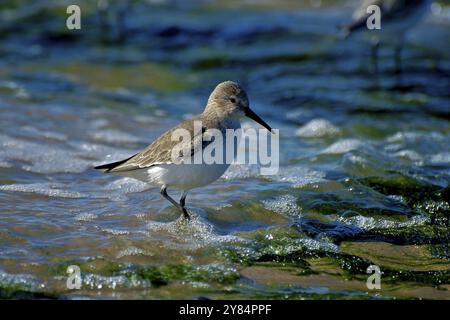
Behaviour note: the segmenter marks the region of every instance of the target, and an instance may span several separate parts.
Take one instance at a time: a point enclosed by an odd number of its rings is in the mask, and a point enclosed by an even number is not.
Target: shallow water
[[[394,73],[390,48],[382,48],[379,75],[371,71],[369,46],[360,39],[339,40],[335,28],[349,17],[350,6],[324,0],[322,8],[311,8],[309,2],[250,3],[226,2],[139,4],[130,1],[123,28],[110,23],[122,10],[114,5],[101,15],[86,1],[83,7],[83,30],[71,33],[64,28],[65,8],[42,1],[16,8],[13,0],[1,5],[0,44],[0,297],[75,298],[211,298],[338,299],[450,298],[449,204],[450,200],[450,103],[449,7],[440,7],[413,31],[404,53],[402,76]],[[189,193],[187,203],[193,218],[189,225],[178,219],[179,213],[161,198],[157,189],[131,179],[102,174],[91,167],[130,156],[177,122],[201,111],[214,84],[227,79],[239,80],[247,89],[253,109],[273,127],[280,129],[280,169],[277,175],[262,177],[256,167],[234,165],[218,182]],[[367,267],[374,263],[382,269],[382,290],[371,291],[366,288]],[[81,290],[66,289],[67,266],[79,265],[84,280]]]

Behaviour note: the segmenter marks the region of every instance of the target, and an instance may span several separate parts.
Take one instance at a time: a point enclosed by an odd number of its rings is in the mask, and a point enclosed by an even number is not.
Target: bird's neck
[[[225,112],[222,108],[216,107],[211,102],[205,109],[202,115],[202,119],[206,122],[211,121],[215,123],[207,124],[207,126],[231,128],[235,129],[240,128],[240,117],[238,114],[234,114]]]

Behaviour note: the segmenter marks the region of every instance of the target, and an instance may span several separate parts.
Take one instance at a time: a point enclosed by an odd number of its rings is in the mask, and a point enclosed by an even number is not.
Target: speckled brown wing
[[[203,134],[207,128],[203,125],[201,132],[194,132],[194,128],[193,121],[201,121],[201,115],[194,118],[183,122],[177,126],[164,133],[144,150],[115,167],[110,169],[109,172],[122,172],[146,168],[160,164],[170,164],[174,163],[172,157],[172,151],[175,147],[179,155],[179,159],[184,155],[189,155],[193,156],[197,151],[203,150],[211,141],[203,141]],[[190,141],[180,145],[180,141],[172,141],[172,135],[176,129],[184,129],[188,131],[191,137]]]

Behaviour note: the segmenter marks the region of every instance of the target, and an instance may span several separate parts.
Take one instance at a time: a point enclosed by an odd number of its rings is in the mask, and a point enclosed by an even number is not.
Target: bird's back
[[[241,126],[238,124],[229,124],[222,119],[214,117],[205,117],[203,113],[183,122],[164,133],[155,140],[145,149],[130,158],[113,163],[96,167],[96,169],[104,169],[108,172],[117,173],[146,168],[156,165],[170,164],[179,163],[182,157],[187,155],[193,157],[197,152],[201,152],[211,141],[205,140],[204,136],[208,129],[215,129],[220,130],[225,136],[225,130],[229,127],[235,129]],[[176,139],[184,134],[188,134],[190,139],[181,141]],[[175,149],[179,158],[175,159],[173,153]]]

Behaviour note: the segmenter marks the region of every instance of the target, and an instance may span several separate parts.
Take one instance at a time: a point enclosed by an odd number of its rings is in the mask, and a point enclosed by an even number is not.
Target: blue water
[[[372,70],[369,44],[361,37],[341,40],[336,27],[350,18],[352,3],[326,2],[319,8],[311,8],[309,2],[254,4],[213,2],[145,4],[131,3],[124,11],[124,24],[117,24],[122,9],[113,5],[103,12],[82,1],[83,25],[79,32],[64,29],[65,9],[41,0],[22,7],[10,0],[1,6],[0,49],[0,297],[108,298],[314,298],[449,298],[449,260],[450,102],[449,7],[438,7],[410,33],[403,55],[403,74],[395,74],[391,47],[382,46],[377,75]],[[190,193],[186,203],[193,218],[189,225],[178,219],[180,213],[159,195],[158,189],[134,180],[100,173],[92,169],[94,165],[127,157],[144,148],[161,133],[182,120],[201,112],[214,85],[228,79],[237,80],[246,88],[253,109],[273,127],[280,130],[280,171],[274,176],[261,176],[257,166],[233,165],[219,181]],[[381,292],[367,291],[366,266],[377,263],[384,272]],[[80,265],[84,284],[79,291],[66,288],[67,266]]]

